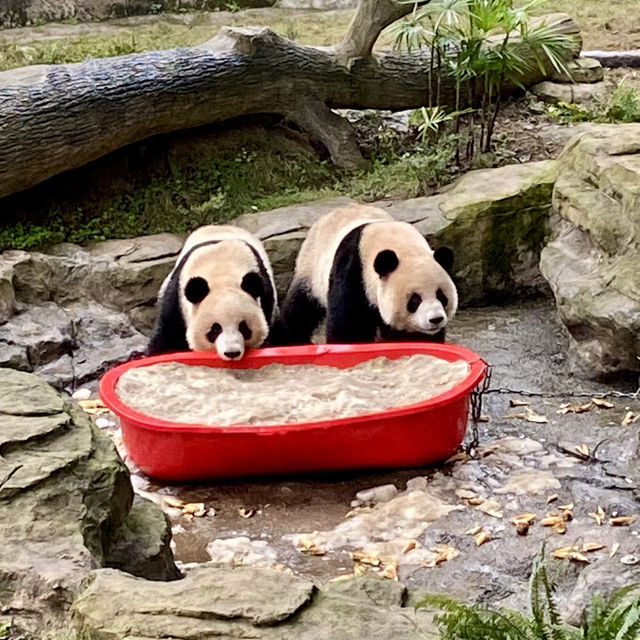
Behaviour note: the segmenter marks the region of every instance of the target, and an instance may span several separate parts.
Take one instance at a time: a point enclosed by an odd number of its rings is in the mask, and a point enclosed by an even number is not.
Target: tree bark
[[[284,114],[323,140],[336,164],[347,167],[361,166],[363,161],[347,122],[330,110],[336,108],[410,109],[424,105],[427,93],[429,63],[426,57],[385,54],[355,58],[347,66],[334,50],[298,45],[264,28],[224,29],[219,36],[199,47],[183,48],[92,60],[74,64],[27,67],[0,73],[0,197],[28,188],[56,174],[83,165],[121,147],[151,136],[249,114],[270,113]],[[455,99],[455,81],[446,76],[441,79],[441,104],[453,106]],[[548,20],[558,29],[578,33],[577,25],[563,13]],[[536,67],[522,82],[527,85],[543,80],[543,75]]]

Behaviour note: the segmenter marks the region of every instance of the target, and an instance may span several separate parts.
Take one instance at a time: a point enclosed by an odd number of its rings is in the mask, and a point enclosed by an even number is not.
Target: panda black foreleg
[[[322,304],[311,294],[309,283],[305,279],[293,282],[282,304],[281,323],[278,327],[275,334],[279,340],[286,340],[285,344],[309,344],[315,331],[325,318],[326,311]]]

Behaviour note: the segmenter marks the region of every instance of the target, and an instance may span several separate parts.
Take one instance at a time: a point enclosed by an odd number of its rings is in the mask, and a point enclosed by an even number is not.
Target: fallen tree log
[[[423,56],[384,54],[350,58],[348,52],[358,49],[353,45],[333,49],[303,46],[280,37],[266,28],[227,29],[202,46],[88,60],[82,63],[27,67],[0,73],[0,197],[23,190],[61,172],[78,167],[119,148],[148,137],[248,114],[274,113],[286,116],[323,142],[335,163],[349,168],[364,163],[348,122],[333,112],[334,108],[365,108],[399,110],[423,106],[428,88],[428,61]],[[561,32],[578,34],[578,26],[564,13],[546,17],[548,23]],[[454,105],[454,82],[450,77],[441,78],[441,104]],[[544,79],[545,75],[536,66],[522,81],[526,86]]]

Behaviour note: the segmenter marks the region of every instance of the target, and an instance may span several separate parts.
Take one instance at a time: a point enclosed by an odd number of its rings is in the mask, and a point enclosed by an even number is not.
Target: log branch
[[[413,3],[399,3],[392,0],[360,0],[347,31],[341,42],[334,49],[337,55],[346,63],[354,58],[370,56],[374,45],[383,29],[413,11]],[[416,3],[420,5],[427,4],[430,0]]]
[[[335,51],[296,44],[264,28],[224,29],[219,36],[199,47],[183,48],[92,60],[74,64],[39,66],[0,72],[0,197],[25,189],[57,174],[83,165],[117,149],[150,136],[198,126],[243,115],[267,113],[284,114],[325,141],[334,161],[341,166],[358,166],[362,161],[348,124],[329,110],[338,108],[403,110],[423,106],[428,86],[428,60],[417,56],[387,54],[359,57],[346,66]],[[441,104],[454,105],[454,79],[444,75],[441,79]],[[549,23],[578,34],[578,28],[565,14],[549,17]],[[537,66],[521,82],[527,86],[544,79]]]

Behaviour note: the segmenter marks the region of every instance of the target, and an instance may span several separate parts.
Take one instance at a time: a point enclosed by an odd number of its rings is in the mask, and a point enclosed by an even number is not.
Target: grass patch
[[[628,84],[622,79],[613,91],[602,101],[589,108],[578,104],[562,102],[547,109],[550,115],[562,123],[596,122],[601,123],[629,123],[640,122],[640,89]]]
[[[99,58],[179,47],[199,45],[215,36],[222,26],[267,26],[282,36],[305,44],[323,46],[337,43],[346,30],[351,17],[351,11],[307,12],[295,12],[288,10],[269,9],[229,13],[225,12],[202,14],[189,24],[175,23],[149,16],[149,23],[127,26],[100,23],[95,25],[95,34],[90,35],[49,38],[46,26],[32,29],[28,41],[15,41],[12,32],[6,33],[4,43],[0,34],[0,71],[35,64],[54,64],[80,62],[89,58]]]
[[[432,193],[437,187],[451,181],[458,171],[454,166],[455,137],[445,133],[437,144],[425,146],[412,136],[387,132],[384,144],[373,133],[367,140],[361,135],[361,145],[372,161],[368,171],[347,171],[338,169],[328,160],[322,160],[313,152],[297,143],[281,144],[255,129],[225,135],[226,148],[209,139],[207,149],[185,159],[169,155],[152,173],[143,161],[136,169],[135,152],[126,158],[123,151],[105,164],[98,161],[92,166],[53,179],[26,192],[5,198],[0,205],[5,212],[0,222],[0,250],[9,249],[37,250],[61,242],[83,243],[102,239],[130,237],[162,232],[185,233],[203,224],[227,222],[242,213],[265,210],[343,194],[366,202],[386,198],[408,198]],[[109,167],[126,167],[121,175],[110,175],[106,189],[95,184],[98,179],[105,180]],[[151,146],[148,156],[162,155],[162,150]],[[193,144],[188,137],[183,146],[192,151]]]

